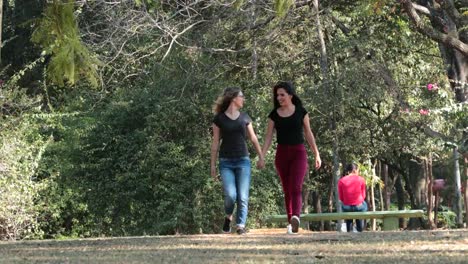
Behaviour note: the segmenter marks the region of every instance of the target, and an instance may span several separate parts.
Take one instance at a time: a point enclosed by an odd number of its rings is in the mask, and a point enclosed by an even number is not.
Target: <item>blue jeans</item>
[[[342,208],[343,212],[364,212],[368,211],[368,207],[366,202],[364,200],[361,204],[357,205],[346,205],[342,204]],[[356,228],[358,232],[362,232],[365,224],[365,220],[363,219],[356,219]],[[352,230],[353,219],[348,219],[346,220],[347,232],[351,232]]]
[[[225,211],[226,215],[232,215],[234,210],[235,203],[237,203],[236,223],[238,227],[245,227],[248,210],[249,192],[251,177],[251,163],[249,157],[243,157],[239,158],[219,158],[219,167],[225,196],[224,203]]]

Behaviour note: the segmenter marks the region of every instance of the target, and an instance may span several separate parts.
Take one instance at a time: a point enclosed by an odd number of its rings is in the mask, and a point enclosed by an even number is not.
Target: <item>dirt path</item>
[[[315,232],[302,232],[297,235],[285,235],[283,229],[269,229],[267,230],[251,230],[246,236],[230,235],[205,235],[137,237],[86,239],[64,240],[60,241],[52,240],[12,242],[0,242],[0,263],[380,263],[468,263],[468,230],[436,231],[371,232],[357,233]]]

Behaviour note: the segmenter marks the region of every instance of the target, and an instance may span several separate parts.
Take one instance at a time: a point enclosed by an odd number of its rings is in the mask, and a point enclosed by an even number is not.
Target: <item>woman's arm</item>
[[[311,149],[314,153],[315,159],[315,168],[318,169],[321,167],[321,160],[320,156],[315,140],[315,138],[310,127],[309,117],[307,113],[304,117],[303,121],[303,125],[305,137]]]
[[[252,123],[249,123],[247,127],[248,136],[254,146],[259,158],[259,160],[264,160],[264,157],[257,137],[253,128],[253,127]]]
[[[214,124],[212,125],[213,133],[213,138],[211,148],[211,160],[210,164],[211,170],[211,175],[213,178],[213,179],[217,180],[216,167],[216,163],[219,146],[220,138],[220,130],[218,126]]]
[[[266,154],[268,150],[271,145],[273,136],[274,128],[274,121],[269,118],[268,120],[268,124],[266,134],[264,143],[262,149],[262,153],[263,157],[266,157]],[[264,162],[261,164],[259,164],[259,167],[264,167]]]

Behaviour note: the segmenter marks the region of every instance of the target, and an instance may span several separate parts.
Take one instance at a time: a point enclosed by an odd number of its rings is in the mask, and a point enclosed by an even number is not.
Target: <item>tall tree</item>
[[[399,0],[414,27],[417,31],[435,41],[439,44],[440,53],[446,66],[448,80],[449,80],[457,101],[461,104],[465,104],[468,99],[468,14],[466,10],[468,6],[468,1],[464,0],[457,1],[449,0],[425,0],[418,3],[414,3],[410,0]],[[459,165],[459,156],[457,152],[461,150],[459,144],[464,142],[468,136],[468,132],[465,128],[461,134],[461,139],[455,140],[454,152],[454,159],[456,171],[454,175],[455,181],[455,191],[456,197],[455,208],[459,227],[462,222],[462,210],[461,205],[462,201]],[[426,16],[430,23],[421,18],[420,15]]]
[[[330,86],[329,77],[329,73],[328,57],[327,52],[324,32],[321,21],[320,14],[320,8],[318,0],[314,0],[312,3],[313,7],[312,9],[315,15],[315,19],[317,31],[317,37],[319,41],[320,45],[320,67],[324,84],[324,88],[330,96],[329,98],[337,98],[332,94],[336,91]],[[338,196],[338,181],[340,177],[340,159],[338,151],[339,141],[336,130],[337,123],[336,116],[336,112],[335,108],[340,108],[340,104],[336,103],[333,99],[331,106],[331,114],[329,118],[330,129],[334,137],[332,149],[333,165],[333,180],[335,200],[335,207],[337,212],[341,212],[341,203]],[[340,231],[341,229],[342,221],[338,221],[337,229]]]
[[[3,0],[0,0],[0,67],[2,64],[1,55],[2,45],[3,47],[2,38],[2,34],[3,28],[2,24],[3,18]]]
[[[468,13],[465,11],[468,5],[468,1],[464,0],[456,1],[456,3],[452,0],[431,0],[419,1],[420,5],[414,3],[410,0],[399,0],[405,11],[416,30],[439,43],[440,51],[447,67],[447,75],[451,83],[453,89],[459,102],[466,102],[468,98]],[[430,24],[423,20],[420,15],[428,16]]]

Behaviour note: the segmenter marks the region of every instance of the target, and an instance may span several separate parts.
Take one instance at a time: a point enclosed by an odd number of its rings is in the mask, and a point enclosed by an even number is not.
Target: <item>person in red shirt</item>
[[[357,164],[353,163],[346,166],[345,175],[338,182],[338,186],[339,198],[342,204],[342,208],[343,212],[364,212],[368,210],[367,204],[365,200],[366,196],[366,184],[364,178],[359,175],[359,169]],[[358,232],[362,232],[365,224],[365,220],[361,219],[356,219],[356,228]],[[347,231],[350,232],[352,231],[352,227],[353,221],[351,218],[346,220]]]

